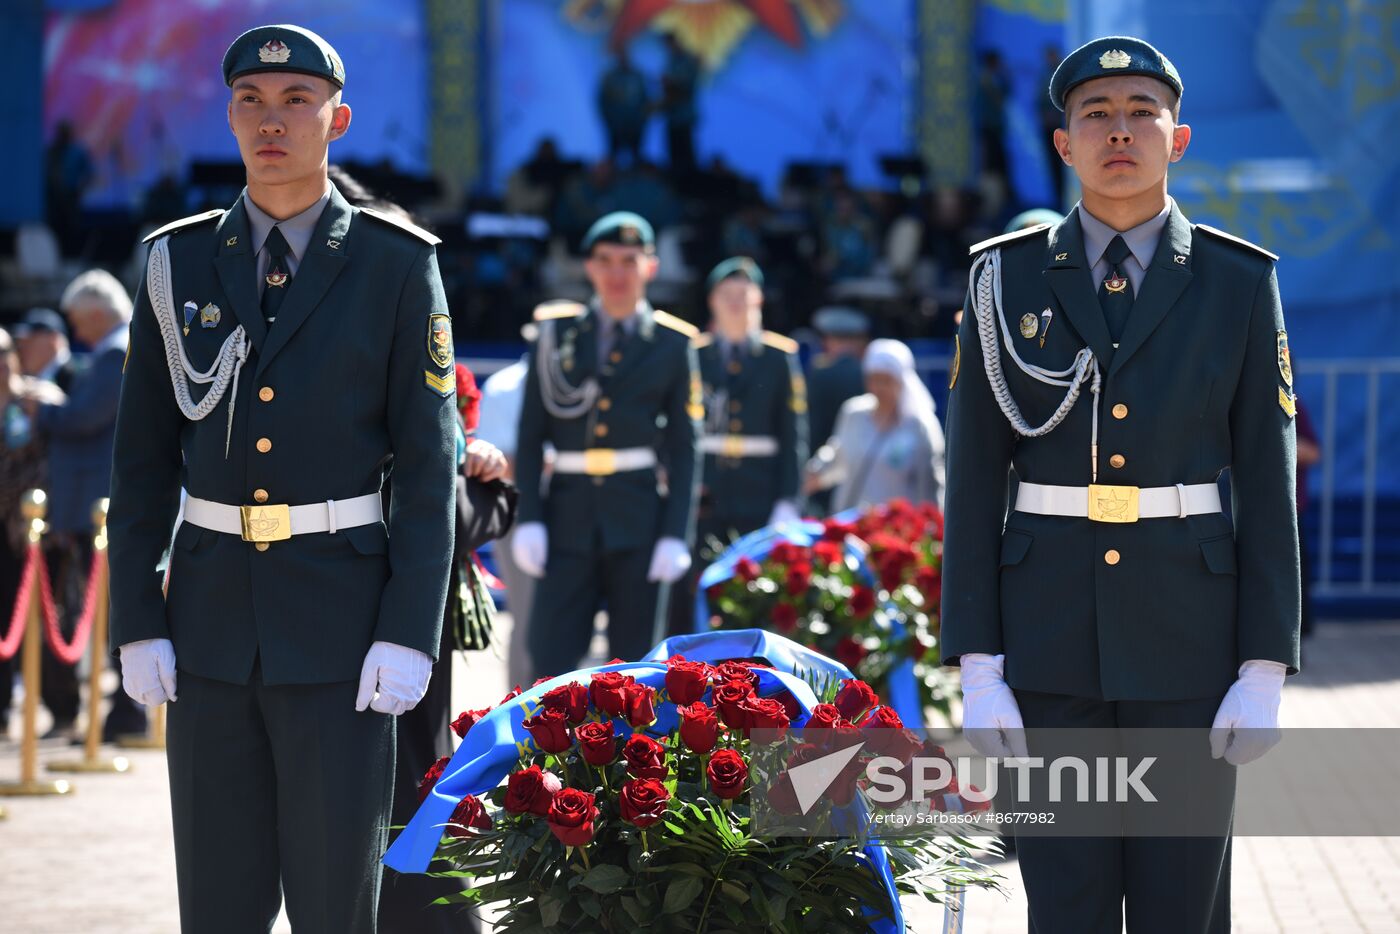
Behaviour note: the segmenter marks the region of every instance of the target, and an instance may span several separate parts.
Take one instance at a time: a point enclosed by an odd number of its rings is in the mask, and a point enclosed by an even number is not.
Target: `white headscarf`
[[[889,339],[877,339],[870,342],[863,357],[863,372],[868,374],[875,372],[884,373],[898,378],[902,384],[899,404],[900,416],[917,420],[932,432],[937,429],[936,408],[933,398],[917,373],[912,352],[907,345],[900,341]]]

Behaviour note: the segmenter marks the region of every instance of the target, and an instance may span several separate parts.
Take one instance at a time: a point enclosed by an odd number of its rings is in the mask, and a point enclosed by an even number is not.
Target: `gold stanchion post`
[[[23,731],[21,744],[20,777],[19,782],[0,784],[0,796],[34,796],[67,794],[74,789],[67,780],[41,781],[37,780],[37,712],[41,689],[41,656],[43,635],[41,625],[42,601],[37,581],[31,589],[22,652],[22,677],[24,686]],[[22,502],[22,514],[29,524],[29,543],[37,547],[45,530],[46,495],[38,489],[27,492]]]
[[[99,576],[94,592],[96,603],[90,639],[92,648],[89,678],[88,716],[83,758],[58,761],[48,764],[48,770],[56,772],[106,773],[110,772],[125,773],[130,767],[130,761],[124,756],[99,757],[98,751],[101,739],[101,710],[102,696],[101,679],[106,667],[105,663],[110,603],[108,580],[109,569],[105,556],[107,545],[106,521],[108,500],[104,498],[94,504],[92,517],[95,530],[94,551],[104,559],[96,562],[96,572]]]
[[[164,749],[166,745],[165,740],[165,728],[167,704],[161,704],[151,712],[147,734],[131,734],[118,737],[117,743],[121,748],[156,750]]]

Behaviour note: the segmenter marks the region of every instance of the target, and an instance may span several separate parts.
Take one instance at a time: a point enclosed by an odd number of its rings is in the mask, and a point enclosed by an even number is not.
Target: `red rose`
[[[748,775],[748,768],[743,758],[737,751],[730,749],[721,749],[714,754],[707,765],[706,772],[710,787],[717,796],[723,799],[734,799],[743,793]]]
[[[739,729],[744,725],[743,714],[739,706],[744,700],[754,695],[753,686],[746,681],[728,681],[716,686],[713,691],[713,702],[723,722],[732,729]]]
[[[921,566],[915,571],[914,583],[925,599],[925,606],[930,606],[937,603],[941,592],[941,575],[938,569],[931,566]]]
[[[719,724],[714,709],[704,704],[699,702],[678,708],[682,720],[679,730],[682,741],[689,750],[697,754],[703,755],[712,751],[718,742]]]
[[[787,571],[786,580],[786,589],[788,594],[795,597],[803,596],[810,588],[812,573],[812,567],[810,563],[802,562],[790,566]]]
[[[844,718],[857,723],[865,712],[879,703],[879,698],[873,689],[863,681],[856,679],[850,679],[843,681],[834,699],[834,704]]]
[[[735,577],[742,581],[747,582],[753,581],[760,575],[761,571],[759,564],[750,557],[745,556],[738,559],[735,568]]]
[[[625,703],[624,711],[629,724],[636,729],[651,726],[656,720],[654,705],[656,690],[648,685],[634,683],[623,687],[621,691]]]
[[[849,636],[844,636],[837,642],[832,651],[833,657],[851,670],[855,670],[869,653],[860,642]]]
[[[452,812],[446,832],[452,837],[463,838],[470,836],[470,829],[489,830],[493,827],[490,817],[486,813],[481,801],[475,795],[465,795]]]
[[[418,799],[420,803],[425,800],[428,794],[441,777],[451,758],[445,756],[436,760],[434,764],[429,768],[420,781],[418,788]]]
[[[853,616],[858,619],[863,619],[871,615],[876,605],[875,595],[872,589],[857,584],[852,590],[850,601],[850,609]]]
[[[771,618],[774,629],[781,634],[787,634],[793,632],[798,626],[798,616],[796,608],[786,603],[779,603],[773,607]]]
[[[464,739],[472,727],[490,712],[491,707],[482,709],[463,711],[451,724],[451,729],[459,738]]]
[[[503,706],[522,694],[523,692],[519,685],[515,685],[501,700],[496,706]]]
[[[660,781],[652,779],[633,779],[623,783],[619,794],[620,814],[623,820],[643,829],[660,821],[665,815],[671,795]]]
[[[467,434],[474,432],[479,424],[479,412],[482,395],[470,370],[459,361],[455,366],[457,405],[462,416],[464,429]]]
[[[779,741],[786,732],[790,722],[782,702],[774,698],[759,698],[751,695],[738,704],[743,723],[742,729],[746,737],[755,729],[777,731],[777,737],[768,739],[769,744]]]
[[[712,671],[709,665],[703,662],[694,662],[686,660],[683,656],[675,655],[668,660],[665,678],[665,687],[671,701],[679,707],[695,703],[701,700],[708,686]]]
[[[589,692],[586,686],[575,681],[555,688],[544,694],[540,701],[541,705],[546,709],[561,711],[570,725],[576,726],[586,718],[589,705]]]
[[[508,813],[517,815],[527,813],[539,816],[545,816],[555,795],[561,790],[562,784],[559,778],[551,773],[544,771],[537,765],[532,765],[508,776],[504,807]]]
[[[812,550],[815,562],[820,562],[823,567],[829,567],[844,561],[844,548],[840,542],[826,541],[819,541],[813,545]]]
[[[888,592],[892,592],[898,589],[903,582],[904,570],[906,563],[894,557],[894,553],[889,553],[878,562],[878,574],[881,588]]]
[[[624,745],[622,754],[627,763],[627,771],[635,778],[648,778],[664,781],[669,773],[664,746],[652,739],[641,734],[633,734]]]
[[[606,766],[614,762],[617,757],[616,735],[612,721],[590,722],[577,727],[575,734],[583,759],[589,764],[598,767]]]
[[[773,695],[782,705],[790,723],[799,719],[802,715],[802,709],[795,696],[789,690],[783,689],[780,693]]]
[[[820,703],[812,708],[811,714],[804,727],[808,729],[831,729],[843,721],[842,713],[833,705],[826,703]]]
[[[725,583],[721,582],[712,585],[705,591],[710,601],[717,601],[723,594],[725,587]]]
[[[921,660],[929,647],[925,644],[916,636],[911,636],[907,645],[907,651],[910,658],[916,662]]]
[[[773,546],[768,556],[769,561],[784,564],[792,564],[800,560],[803,555],[803,549],[792,542],[780,541]]]
[[[716,667],[714,676],[716,683],[729,682],[740,682],[756,686],[758,682],[758,677],[753,668],[736,661],[727,661]]]
[[[572,738],[565,715],[562,710],[543,708],[535,716],[522,721],[522,725],[531,735],[540,749],[547,753],[558,754],[568,750],[572,744]]]
[[[859,756],[855,756],[844,766],[825,791],[824,796],[830,800],[832,804],[838,807],[849,805],[855,797],[858,781],[865,770],[865,761]]]
[[[625,686],[636,682],[633,676],[625,676],[618,672],[594,673],[589,688],[591,698],[594,706],[610,717],[624,715],[625,703],[620,690]]]
[[[859,725],[861,729],[879,731],[869,734],[869,746],[872,752],[884,755],[894,755],[902,759],[905,751],[912,755],[913,751],[903,740],[905,731],[903,721],[894,710],[887,706],[879,706],[871,709]]]
[[[557,793],[550,805],[546,817],[549,829],[564,846],[583,846],[592,841],[595,832],[594,823],[598,814],[594,795],[577,789],[565,788]]]
[[[856,534],[857,530],[855,524],[840,521],[833,518],[824,519],[823,541],[841,544],[848,535]]]

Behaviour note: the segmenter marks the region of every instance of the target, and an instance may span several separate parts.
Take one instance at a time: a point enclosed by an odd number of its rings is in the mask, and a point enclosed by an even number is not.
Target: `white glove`
[[[368,707],[378,712],[398,716],[412,709],[425,695],[431,674],[432,658],[421,651],[389,642],[376,641],[368,651],[362,669],[355,709],[362,712]]]
[[[1281,740],[1278,715],[1286,666],[1273,660],[1247,660],[1240,668],[1237,680],[1226,693],[1214,720],[1210,734],[1212,757],[1218,759],[1223,756],[1230,764],[1239,766],[1259,758]]]
[[[681,539],[670,537],[662,537],[656,543],[650,565],[647,580],[652,582],[659,581],[670,583],[680,579],[690,567],[692,561],[689,548]]]
[[[961,655],[961,679],[963,695],[963,729],[974,748],[985,756],[1024,758],[1028,756],[1023,721],[1013,693],[1003,678],[1004,655],[972,653]]]
[[[527,522],[516,527],[511,538],[511,554],[517,566],[529,576],[537,578],[544,578],[548,551],[548,535],[544,524],[539,522]]]
[[[152,708],[176,699],[176,661],[172,642],[168,639],[148,639],[125,644],[119,648],[122,672],[122,685],[125,692],[138,703]]]
[[[799,521],[802,517],[795,505],[789,500],[779,500],[774,504],[767,525],[774,526],[781,525],[786,523]]]

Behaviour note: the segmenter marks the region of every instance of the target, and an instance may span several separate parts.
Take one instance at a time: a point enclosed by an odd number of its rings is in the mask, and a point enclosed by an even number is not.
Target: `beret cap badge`
[[[271,38],[258,49],[259,60],[264,63],[280,64],[289,61],[291,49],[279,39]]]
[[[1131,57],[1127,52],[1117,49],[1106,51],[1099,59],[1099,63],[1102,68],[1111,69],[1128,68],[1131,64]]]

